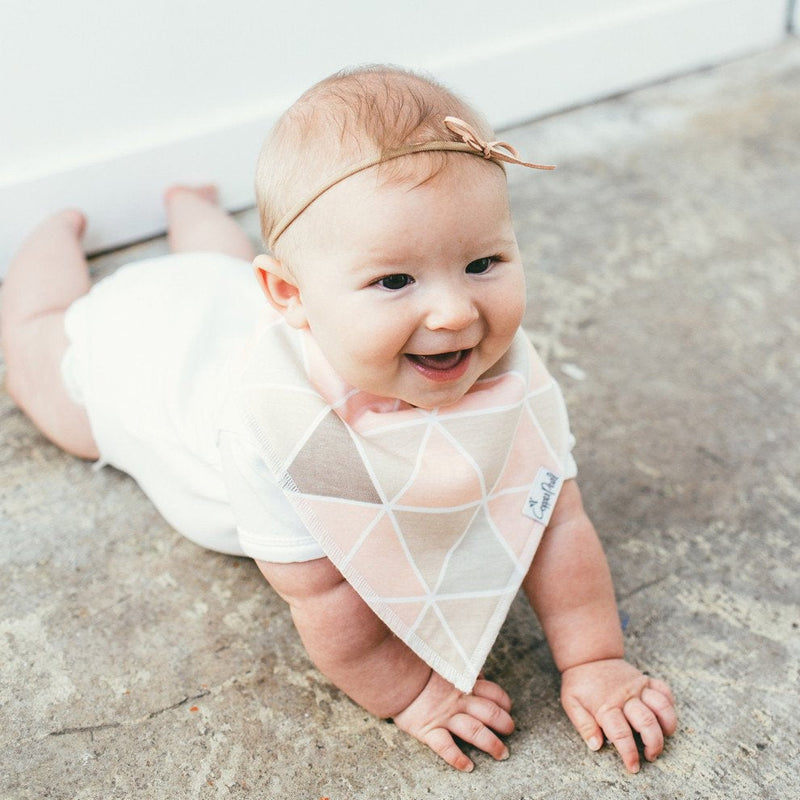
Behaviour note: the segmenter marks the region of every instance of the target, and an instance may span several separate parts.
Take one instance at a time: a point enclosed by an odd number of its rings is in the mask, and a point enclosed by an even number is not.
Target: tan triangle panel
[[[449,561],[445,576],[439,586],[439,592],[444,595],[464,593],[464,587],[475,593],[500,590],[505,588],[516,572],[516,560],[512,558],[498,539],[482,511],[475,520]]]
[[[396,511],[395,516],[401,529],[403,538],[414,562],[428,585],[430,591],[434,590],[439,581],[445,560],[450,550],[459,540],[475,513],[475,508],[461,511],[438,514]]]
[[[440,424],[457,439],[460,445],[476,463],[482,465],[485,484],[488,492],[495,485],[504,466],[508,450],[508,442],[512,440],[522,411],[520,406],[492,414],[492,425],[497,425],[500,432],[498,435],[486,436],[482,421],[469,417],[444,420]]]
[[[330,411],[319,423],[289,467],[290,476],[301,493],[309,495],[335,496],[348,500],[370,503],[379,503],[380,499],[359,455],[356,447],[343,422]]]
[[[415,470],[427,423],[421,420],[421,424],[401,427],[397,429],[384,431],[373,435],[360,437],[360,442],[376,483],[380,486],[388,502],[392,502],[408,483]]]

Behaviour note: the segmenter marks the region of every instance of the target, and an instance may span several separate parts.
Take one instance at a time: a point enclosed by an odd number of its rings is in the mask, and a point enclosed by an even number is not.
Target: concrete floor
[[[506,135],[525,155],[561,165],[555,174],[509,170],[520,240],[530,273],[527,327],[562,384],[571,410],[584,498],[608,549],[632,661],[672,683],[680,707],[680,728],[659,761],[630,777],[613,752],[589,753],[557,704],[558,678],[533,617],[521,602],[515,605],[486,668],[514,696],[518,730],[510,738],[511,759],[499,764],[478,755],[474,774],[456,774],[420,745],[354,706],[310,667],[282,604],[263,583],[252,563],[201,551],[168,528],[129,478],[70,459],[48,445],[0,393],[0,604],[0,798],[27,798],[416,798],[528,800],[535,798],[788,798],[800,796],[798,669],[800,662],[798,383],[800,369],[800,43],[793,39],[776,50],[524,126]],[[95,263],[99,272],[166,247],[161,240],[107,256]],[[249,211],[240,218],[255,236],[255,215]]]

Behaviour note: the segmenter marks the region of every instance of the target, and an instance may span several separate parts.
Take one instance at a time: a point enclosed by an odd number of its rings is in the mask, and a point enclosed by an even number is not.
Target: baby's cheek
[[[331,361],[339,366],[343,377],[358,376],[359,382],[363,382],[366,376],[377,380],[384,376],[385,370],[394,368],[402,351],[403,342],[396,341],[375,328],[366,329],[355,324],[339,341],[332,356]]]
[[[524,294],[520,295],[518,294],[507,299],[507,303],[498,317],[496,325],[496,333],[500,337],[509,341],[509,345],[521,324],[524,317],[526,306]]]
[[[516,331],[523,319],[526,308],[526,288],[524,274],[520,269],[513,277],[509,276],[509,280],[495,299],[495,307],[497,311],[497,327],[505,332],[509,330]]]

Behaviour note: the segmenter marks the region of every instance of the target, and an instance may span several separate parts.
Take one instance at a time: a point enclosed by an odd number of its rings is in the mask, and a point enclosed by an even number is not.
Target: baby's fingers
[[[447,721],[446,726],[433,729],[421,739],[427,745],[448,764],[461,771],[472,771],[474,763],[463,753],[454,740],[454,736],[498,760],[508,759],[509,752],[506,746],[494,732],[509,733],[513,731],[514,724],[509,714],[502,708],[483,698],[471,696],[464,699],[469,702],[466,711],[457,713]]]
[[[445,728],[436,728],[424,737],[422,741],[435,753],[451,766],[460,771],[467,772],[471,772],[474,767],[473,763],[461,750],[455,742],[451,734]]]
[[[604,739],[603,732],[592,714],[583,707],[579,701],[566,696],[563,700],[563,707],[569,719],[590,750],[597,751],[603,746]]]
[[[506,760],[509,756],[509,752],[505,744],[496,736],[494,732],[478,719],[466,713],[461,713],[455,715],[450,721],[448,727],[451,732],[467,743],[488,754],[497,760]]]
[[[624,710],[625,715],[630,724],[639,734],[643,744],[645,758],[649,761],[654,761],[663,750],[664,740],[663,732],[658,719],[651,709],[639,698],[632,698],[625,703]]]
[[[629,712],[629,706],[633,701],[628,701],[625,707],[625,713],[618,708],[614,708],[597,717],[608,740],[613,744],[620,756],[625,766],[630,772],[637,773],[640,767],[638,750],[631,726],[626,716]],[[631,709],[636,717],[638,709]],[[641,701],[636,701],[642,707]]]
[[[507,712],[511,712],[512,703],[508,694],[497,684],[491,681],[486,680],[481,677],[476,683],[472,691],[473,696],[488,699]]]
[[[661,681],[656,681],[651,679],[650,686],[642,691],[641,699],[652,711],[656,715],[663,733],[668,736],[672,735],[677,728],[677,716],[673,698],[669,687]]]
[[[465,715],[475,720],[477,724],[482,724],[492,730],[504,735],[512,733],[515,726],[508,709],[499,702],[477,694],[465,696],[462,711]],[[505,691],[500,690],[504,696]],[[510,699],[507,703],[510,707]]]

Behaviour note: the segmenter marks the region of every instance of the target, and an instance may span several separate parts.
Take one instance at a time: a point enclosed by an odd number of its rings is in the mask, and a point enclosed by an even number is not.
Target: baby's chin
[[[409,406],[426,411],[433,411],[437,409],[444,408],[458,403],[468,393],[469,389],[466,390],[447,392],[443,390],[436,392],[435,396],[429,397],[411,396],[398,399]]]

